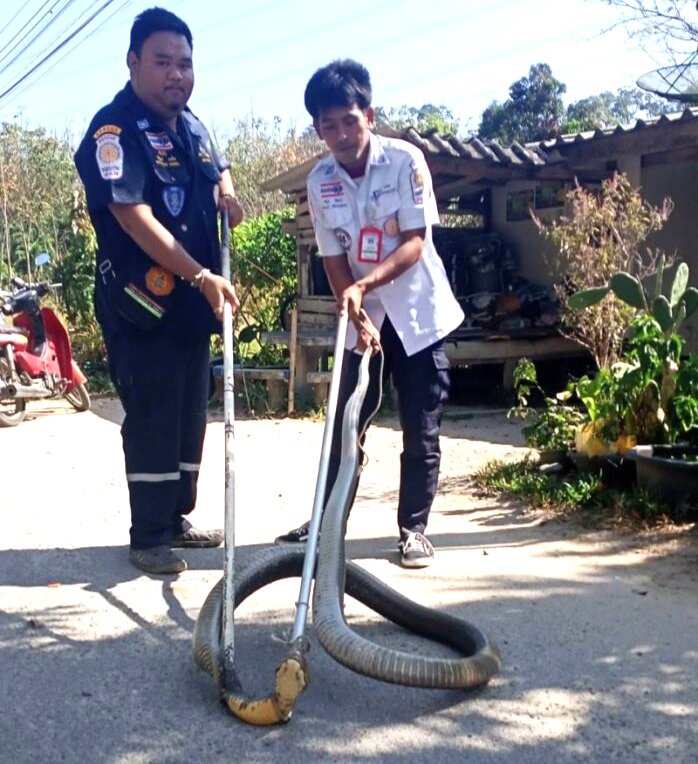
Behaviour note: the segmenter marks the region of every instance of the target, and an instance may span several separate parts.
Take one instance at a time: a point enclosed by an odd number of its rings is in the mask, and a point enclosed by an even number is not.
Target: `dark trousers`
[[[194,509],[207,415],[209,376],[209,336],[185,337],[166,337],[142,334],[105,334],[110,373],[126,415],[121,429],[131,509],[131,548],[139,549],[168,544],[173,537],[190,527],[190,523],[182,517]]]
[[[403,451],[401,455],[400,484],[397,523],[400,531],[424,532],[437,488],[441,454],[439,440],[443,407],[448,397],[450,383],[448,371],[449,363],[441,341],[411,356],[406,355],[403,346],[390,321],[386,319],[381,329],[381,344],[384,356],[383,385],[391,378],[397,393],[398,412],[403,435]],[[351,351],[345,351],[344,365],[338,398],[338,405],[328,472],[326,497],[328,497],[338,473],[341,455],[341,429],[343,412],[347,401],[356,387],[361,356]],[[379,402],[380,356],[374,356],[370,363],[371,380],[361,410],[359,433]]]

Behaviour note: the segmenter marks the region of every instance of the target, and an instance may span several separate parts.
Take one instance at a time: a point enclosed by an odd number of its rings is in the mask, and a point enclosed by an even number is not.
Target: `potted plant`
[[[698,290],[688,286],[689,268],[684,262],[679,265],[669,289],[664,293],[664,267],[661,259],[659,265],[652,295],[646,291],[640,280],[625,272],[614,273],[607,286],[585,290],[571,296],[570,304],[578,308],[584,308],[612,295],[639,311],[631,324],[631,335],[621,361],[609,369],[601,369],[593,379],[585,378],[576,383],[578,395],[589,411],[598,411],[597,420],[602,423],[600,430],[607,439],[622,436],[634,439],[637,445],[651,448],[630,448],[627,456],[637,464],[639,484],[646,485],[645,468],[652,464],[653,473],[666,469],[668,475],[666,498],[675,499],[672,474],[678,475],[678,462],[686,462],[681,471],[698,484],[698,463],[682,458],[671,460],[672,450],[685,456],[685,447],[676,442],[698,442],[698,356],[683,356],[684,340],[678,332],[684,321],[698,310]],[[652,487],[661,494],[659,483],[655,477]]]

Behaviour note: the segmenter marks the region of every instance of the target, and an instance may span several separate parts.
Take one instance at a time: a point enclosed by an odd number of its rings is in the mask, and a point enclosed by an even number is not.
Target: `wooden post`
[[[287,412],[290,416],[295,410],[295,377],[296,363],[297,341],[297,331],[298,319],[297,308],[294,307],[291,312],[291,322],[289,342],[289,369],[288,392],[288,405]]]

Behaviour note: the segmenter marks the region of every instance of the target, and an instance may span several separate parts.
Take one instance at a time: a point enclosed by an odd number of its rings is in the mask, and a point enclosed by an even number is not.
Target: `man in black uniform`
[[[210,335],[219,331],[224,302],[239,306],[233,285],[221,276],[217,216],[219,210],[227,211],[231,227],[242,221],[242,211],[235,198],[228,165],[218,158],[206,128],[185,107],[193,89],[192,36],[187,24],[170,12],[156,7],[142,12],[133,23],[127,59],[131,81],[94,118],[74,157],[86,191],[88,206],[98,241],[95,306],[108,354],[110,373],[125,410],[122,434],[131,510],[130,562],[149,573],[180,573],[187,565],[171,548],[217,546],[223,541],[223,532],[194,529],[185,516],[193,510],[206,421]]]

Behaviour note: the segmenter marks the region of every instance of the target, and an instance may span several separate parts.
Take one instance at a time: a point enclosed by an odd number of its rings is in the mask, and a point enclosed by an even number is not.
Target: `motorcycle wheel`
[[[69,392],[64,393],[64,396],[75,409],[80,412],[89,410],[91,405],[89,394],[84,384],[75,385]]]
[[[22,422],[26,415],[26,402],[24,399],[10,398],[0,398],[0,427],[9,427],[16,426]],[[11,380],[10,368],[8,362],[5,358],[0,358],[0,382],[5,384]]]

